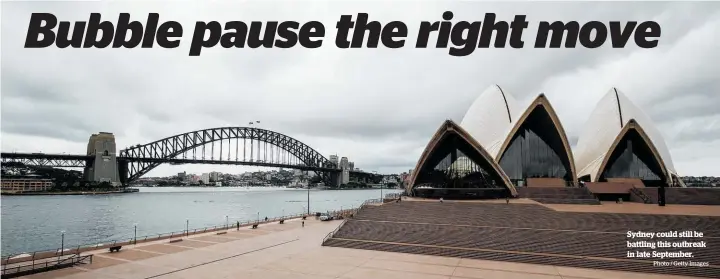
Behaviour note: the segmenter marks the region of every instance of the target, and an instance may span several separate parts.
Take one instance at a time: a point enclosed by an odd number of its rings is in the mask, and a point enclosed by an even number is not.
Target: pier
[[[120,252],[109,253],[107,249],[91,251],[85,254],[94,256],[92,262],[71,267],[22,277],[36,279],[53,278],[76,279],[103,278],[233,278],[265,279],[286,278],[328,279],[332,278],[355,279],[377,278],[382,279],[401,279],[405,278],[422,279],[461,279],[484,278],[553,279],[656,278],[679,279],[688,277],[582,268],[554,265],[546,265],[474,259],[465,257],[449,257],[322,246],[322,242],[336,233],[345,222],[339,220],[323,222],[312,217],[305,220],[304,227],[301,219],[286,220],[283,224],[276,222],[260,224],[258,228],[244,227],[198,234],[172,239],[165,239],[124,246]],[[613,205],[599,205],[606,210],[616,212],[626,210]],[[372,208],[379,209],[388,205],[375,204]],[[640,204],[635,207],[650,207]],[[502,200],[489,203],[503,203]]]

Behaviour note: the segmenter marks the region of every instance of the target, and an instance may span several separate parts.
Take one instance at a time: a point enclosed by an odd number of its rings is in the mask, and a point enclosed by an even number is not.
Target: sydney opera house
[[[599,101],[589,117],[575,147],[572,148],[561,122],[547,97],[542,93],[528,104],[520,104],[507,92],[498,86],[492,86],[483,92],[472,104],[459,124],[451,120],[445,121],[434,134],[418,161],[406,189],[408,194],[421,197],[486,198],[517,197],[519,189],[526,187],[583,187],[587,184],[602,188],[605,182],[611,189],[613,182],[627,182],[638,187],[685,187],[675,170],[669,151],[661,134],[655,127],[649,117],[645,114],[617,89],[613,88]]]

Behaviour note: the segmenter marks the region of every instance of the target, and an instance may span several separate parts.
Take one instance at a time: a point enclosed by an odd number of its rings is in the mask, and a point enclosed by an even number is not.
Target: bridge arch
[[[234,139],[245,139],[273,145],[285,151],[294,156],[306,166],[316,168],[337,169],[336,165],[314,149],[300,141],[284,134],[260,128],[246,127],[220,127],[193,131],[164,138],[150,143],[129,147],[120,151],[120,158],[148,159],[148,161],[136,161],[130,162],[127,168],[127,176],[121,175],[127,178],[126,183],[137,179],[163,163],[161,159],[171,159],[199,147],[216,142]],[[321,174],[316,169],[316,173]]]

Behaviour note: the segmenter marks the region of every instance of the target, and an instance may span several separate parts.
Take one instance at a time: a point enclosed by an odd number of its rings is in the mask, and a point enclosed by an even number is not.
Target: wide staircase
[[[666,204],[699,205],[720,205],[720,188],[691,188],[669,187],[666,190]],[[639,188],[644,194],[652,198],[657,203],[658,187],[646,187],[644,188]]]
[[[646,194],[642,190],[642,188],[639,188],[634,186],[629,189],[631,194],[631,200],[634,201],[638,200],[646,204],[653,204],[657,201]]]
[[[576,204],[599,205],[600,203],[586,188],[574,187],[517,187],[518,197],[523,198],[528,198],[544,204]]]
[[[551,265],[691,276],[713,278],[720,278],[720,266],[714,265],[720,257],[720,249],[715,248],[714,243],[720,243],[720,217],[564,212],[555,211],[537,204],[518,204],[463,202],[443,202],[404,201],[377,206],[364,208],[324,241],[323,245],[328,246],[396,252]],[[693,253],[693,258],[668,260],[691,260],[695,262],[710,262],[710,267],[653,267],[653,261],[660,258],[627,258],[627,250],[653,251],[645,248],[627,248],[627,231],[648,231],[655,232],[692,230],[704,232],[703,239],[688,239],[676,238],[671,241],[707,241],[707,248],[658,248],[657,251],[680,251]]]

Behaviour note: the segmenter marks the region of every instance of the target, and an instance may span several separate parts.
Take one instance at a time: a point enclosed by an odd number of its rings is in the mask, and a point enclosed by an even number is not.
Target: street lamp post
[[[65,232],[63,229],[61,232],[61,256],[64,255],[64,236]]]
[[[380,195],[381,203],[384,203],[383,190],[383,186],[381,182],[380,187]]]
[[[385,185],[383,184],[383,180],[385,179],[381,179],[380,184],[380,196],[381,204],[385,203],[384,202],[384,200],[383,189]],[[378,176],[377,171],[373,171],[374,175],[377,176]]]
[[[257,222],[259,225],[260,217],[260,213],[258,210],[257,215]]]
[[[134,223],[134,239],[133,244],[135,244],[136,246],[137,240],[137,223]]]
[[[226,222],[226,226],[225,229],[227,230],[229,226],[229,222],[228,215],[225,215]]]
[[[308,184],[307,189],[307,215],[310,215],[310,184]]]
[[[190,236],[189,235],[189,219],[186,219],[186,237]]]
[[[282,210],[282,215],[281,219],[284,219],[285,218],[284,211],[284,207]]]

